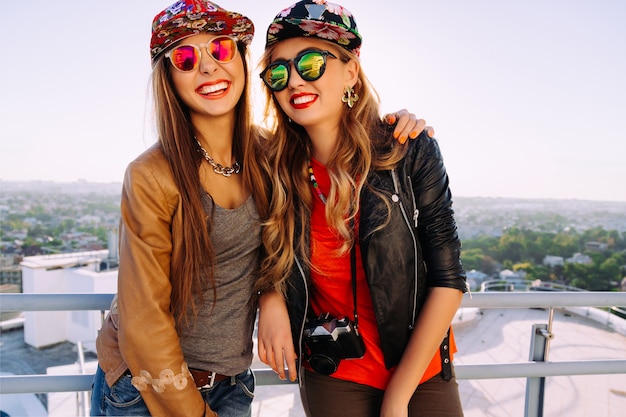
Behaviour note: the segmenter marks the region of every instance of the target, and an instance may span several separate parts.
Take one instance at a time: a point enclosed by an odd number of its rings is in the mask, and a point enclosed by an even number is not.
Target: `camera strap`
[[[352,283],[352,287],[354,306],[354,312],[353,310],[354,318],[354,324],[355,332],[357,336],[359,335],[358,320],[357,306],[356,273],[356,239],[352,246],[351,251],[351,269]]]

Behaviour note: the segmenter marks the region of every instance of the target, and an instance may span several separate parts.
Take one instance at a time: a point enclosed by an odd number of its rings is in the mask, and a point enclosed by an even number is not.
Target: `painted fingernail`
[[[393,135],[393,136],[396,140],[397,138],[398,140],[399,134],[398,132],[394,132]]]
[[[401,137],[400,135],[399,142],[403,144],[404,143],[406,142],[407,138],[405,135],[402,135]]]
[[[388,123],[392,124],[395,123],[396,119],[394,115],[388,115],[387,117]]]
[[[409,137],[413,139],[417,137],[417,135],[418,135],[416,131],[412,131],[409,136]]]

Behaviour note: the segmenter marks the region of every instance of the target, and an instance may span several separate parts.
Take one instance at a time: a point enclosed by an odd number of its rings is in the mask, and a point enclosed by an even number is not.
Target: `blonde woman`
[[[380,121],[378,100],[360,65],[361,36],[351,13],[341,6],[321,0],[301,0],[279,13],[268,29],[262,76],[268,96],[268,111],[277,117],[276,131],[269,150],[273,194],[269,218],[262,232],[267,255],[262,265],[259,335],[259,356],[284,378],[286,365],[290,379],[300,378],[302,402],[309,417],[411,416],[463,416],[452,360],[456,349],[450,324],[467,286],[460,258],[460,246],[453,214],[449,182],[437,142],[424,134],[407,146],[397,146],[388,127]]]

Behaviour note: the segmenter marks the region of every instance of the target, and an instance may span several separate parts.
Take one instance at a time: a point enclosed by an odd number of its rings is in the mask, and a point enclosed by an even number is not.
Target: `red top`
[[[337,250],[341,245],[341,240],[328,226],[325,217],[325,206],[311,185],[313,197],[313,207],[311,221],[311,261],[315,268],[310,271],[313,285],[310,296],[312,309],[315,315],[328,312],[336,318],[347,317],[353,320],[353,300],[351,278],[350,253],[337,257]],[[369,289],[365,276],[361,259],[360,246],[357,241],[356,247],[357,269],[356,273],[357,289],[357,309],[359,317],[359,329],[367,351],[362,359],[344,359],[340,363],[337,371],[330,376],[337,378],[355,382],[383,390],[386,388],[395,368],[386,370]],[[324,165],[313,159],[311,163],[320,191],[327,197],[330,189],[330,179]],[[441,358],[438,349],[419,383],[427,380],[441,372]],[[450,337],[451,360],[456,348],[452,331]],[[320,291],[324,293],[324,297],[319,296]],[[355,223],[358,225],[358,217]]]

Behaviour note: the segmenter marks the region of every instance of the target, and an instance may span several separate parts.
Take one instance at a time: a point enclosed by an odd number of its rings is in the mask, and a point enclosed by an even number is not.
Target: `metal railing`
[[[592,292],[531,291],[527,292],[478,292],[464,297],[461,308],[548,308],[548,323],[534,325],[530,349],[533,360],[523,363],[475,364],[456,365],[456,378],[460,380],[516,378],[527,378],[525,416],[530,417],[542,417],[543,385],[544,377],[555,376],[607,374],[626,374],[626,360],[594,360],[547,362],[551,332],[553,309],[557,307],[603,307],[626,306],[626,293],[612,292]],[[113,294],[75,294],[0,294],[0,312],[17,311],[66,311],[92,310],[104,312],[109,308]],[[0,377],[0,394],[68,392],[90,391],[93,378],[93,373],[84,375],[17,375]],[[288,384],[291,382],[279,380],[271,369],[257,369],[255,372],[257,385],[271,385]],[[616,320],[624,320],[616,316]]]

